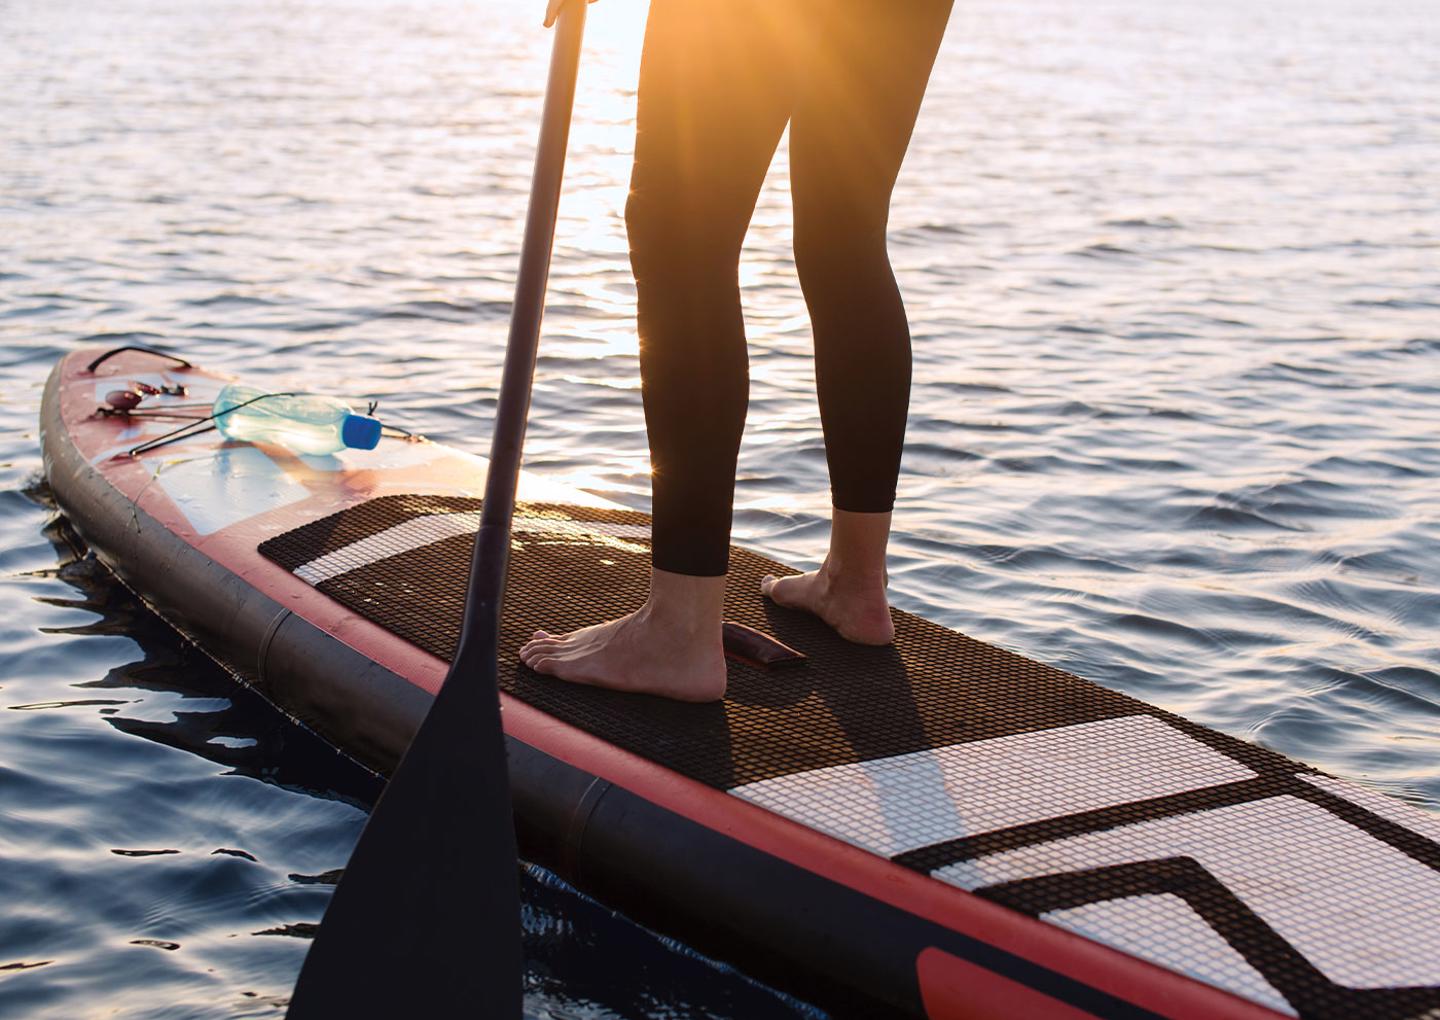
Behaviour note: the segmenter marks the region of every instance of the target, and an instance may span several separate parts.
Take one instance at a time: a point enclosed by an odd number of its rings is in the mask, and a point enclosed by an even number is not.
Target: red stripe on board
[[[931,946],[922,951],[916,959],[917,976],[925,1014],[932,1020],[978,1020],[1000,1016],[1054,1020],[1093,1020],[1093,1015],[1047,995],[1033,988],[995,974],[978,965]]]

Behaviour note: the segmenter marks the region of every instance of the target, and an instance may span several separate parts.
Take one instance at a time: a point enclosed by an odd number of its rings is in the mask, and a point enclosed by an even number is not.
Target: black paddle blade
[[[297,982],[287,1016],[291,1018],[454,1016],[509,1018],[521,1016],[522,970],[518,869],[492,651],[488,662],[455,662],[447,682],[375,808],[332,899]]]

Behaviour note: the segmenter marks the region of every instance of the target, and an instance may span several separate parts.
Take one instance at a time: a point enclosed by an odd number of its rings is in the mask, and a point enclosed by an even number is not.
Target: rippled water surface
[[[890,239],[915,330],[916,381],[892,575],[898,605],[1440,811],[1440,412],[1440,11],[1423,3],[961,0],[896,199]],[[375,785],[188,648],[79,550],[42,488],[35,421],[43,378],[56,357],[80,344],[154,340],[249,377],[378,399],[389,419],[478,452],[487,444],[548,47],[533,2],[274,0],[0,0],[0,680],[0,1015],[207,1017],[277,1016]],[[593,8],[528,449],[529,468],[643,509],[649,495],[623,223],[641,3],[607,0]],[[738,489],[739,540],[800,565],[822,555],[827,499],[803,304],[792,270],[783,151],[757,211],[743,269],[752,342],[752,402]],[[536,872],[525,873],[529,1011],[539,1017],[787,1016],[807,1010],[661,941]]]

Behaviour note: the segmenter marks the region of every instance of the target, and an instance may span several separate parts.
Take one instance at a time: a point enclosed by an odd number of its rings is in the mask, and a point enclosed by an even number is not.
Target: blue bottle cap
[[[368,450],[376,448],[381,437],[381,423],[375,418],[350,413],[343,421],[341,432],[341,438],[346,447],[357,449]]]

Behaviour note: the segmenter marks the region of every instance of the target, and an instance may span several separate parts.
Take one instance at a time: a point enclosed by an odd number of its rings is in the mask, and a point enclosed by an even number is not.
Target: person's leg
[[[692,700],[714,700],[724,692],[725,676],[721,624],[736,460],[748,401],[748,365],[738,281],[739,254],[755,202],[791,109],[790,69],[775,53],[777,7],[773,0],[652,0],[639,84],[635,165],[626,213],[637,290],[642,390],[653,465],[653,568],[650,596],[641,610],[620,619],[558,637],[540,631],[520,652],[529,667],[567,680]]]
[[[802,46],[802,87],[792,119],[790,149],[797,268],[813,324],[817,386],[832,487],[833,518],[830,549],[821,570],[794,578],[766,578],[761,589],[778,603],[814,610],[851,641],[881,645],[894,639],[886,595],[885,555],[908,408],[911,364],[908,322],[888,257],[885,234],[891,195],[950,11],[951,0],[829,0],[824,19],[816,18],[814,43]]]
[[[640,80],[635,161],[626,213],[637,293],[640,365],[652,470],[653,510],[653,562],[657,569],[692,576],[720,576],[727,571],[735,466],[748,403],[748,362],[738,275],[740,251],[760,189],[788,119],[793,101],[789,72],[774,44],[781,32],[775,0],[655,0],[651,7]]]

